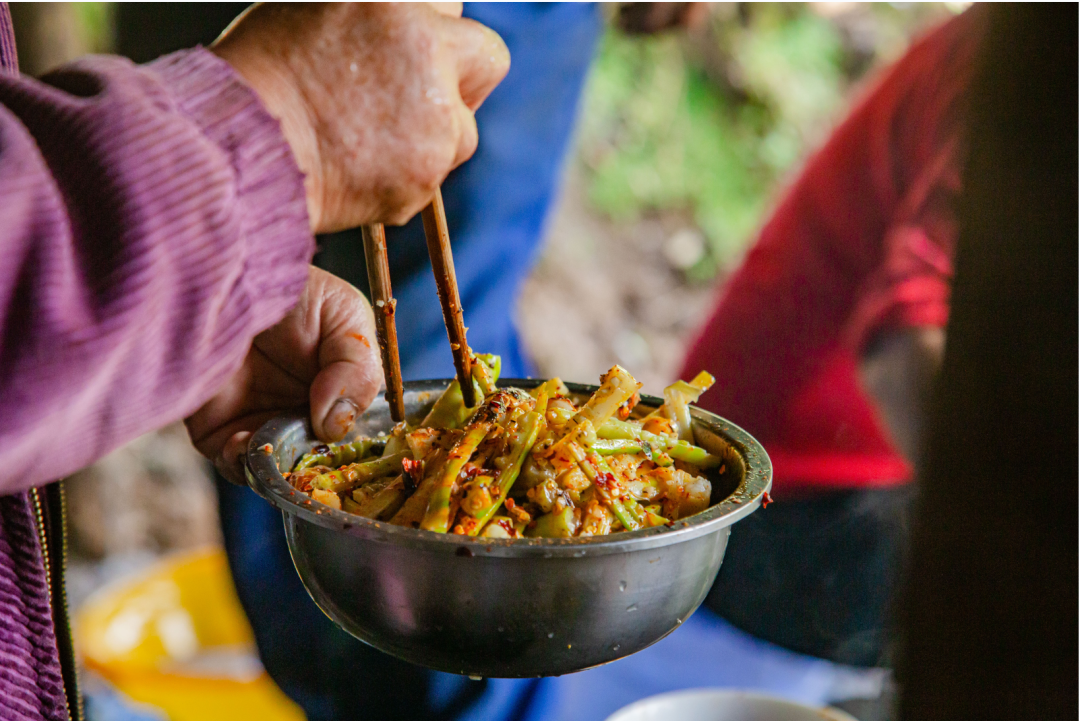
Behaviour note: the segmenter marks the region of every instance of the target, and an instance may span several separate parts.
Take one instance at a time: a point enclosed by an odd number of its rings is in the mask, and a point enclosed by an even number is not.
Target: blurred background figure
[[[909,571],[901,617],[905,639],[898,665],[902,719],[1076,719],[1078,706],[1077,528],[1078,386],[1078,121],[1078,12],[1074,6],[1016,3],[989,7],[989,29],[970,88],[968,144],[962,169],[965,188],[959,205],[955,284],[942,371],[927,427]]]
[[[742,265],[724,285],[720,298],[690,349],[680,377],[705,369],[719,380],[699,404],[752,430],[774,460],[774,505],[751,516],[733,532],[719,576],[703,608],[670,638],[619,663],[548,682],[559,701],[534,718],[604,718],[628,692],[637,697],[681,687],[734,686],[755,688],[814,704],[838,703],[865,719],[891,718],[893,697],[885,669],[894,665],[895,608],[926,401],[940,361],[952,274],[966,90],[982,32],[980,13],[969,10],[921,40],[877,82],[803,170],[768,221]]]
[[[985,23],[975,7],[919,41],[866,96],[807,165],[768,221],[741,267],[729,281],[690,350],[682,375],[704,368],[720,379],[699,404],[750,428],[767,449],[774,466],[774,506],[748,519],[733,537],[710,606],[743,629],[797,651],[862,666],[890,664],[891,615],[927,404],[943,351],[956,239],[956,205],[962,188],[960,166],[966,135],[967,89]]]
[[[628,366],[654,393],[676,375],[714,292],[738,264],[780,185],[842,115],[847,98],[870,71],[900,56],[915,33],[959,11],[959,6],[820,5],[631,6],[602,37],[600,11],[592,6],[467,6],[465,11],[501,32],[513,55],[511,75],[479,111],[481,148],[444,186],[471,343],[480,350],[502,353],[507,376],[533,374],[588,381],[616,361]],[[842,246],[867,256],[851,273],[835,314],[817,318],[817,329],[834,328],[820,355],[799,369],[767,351],[803,349],[804,316],[776,306],[771,326],[744,340],[740,328],[707,326],[687,364],[723,367],[713,406],[764,439],[778,460],[777,495],[784,502],[752,517],[762,526],[740,526],[710,603],[666,645],[601,670],[543,682],[470,682],[409,667],[370,650],[328,624],[303,592],[287,557],[277,514],[245,490],[220,486],[223,525],[241,598],[253,618],[264,661],[284,688],[316,718],[354,712],[416,718],[426,710],[450,718],[554,718],[570,709],[598,718],[639,696],[684,685],[735,683],[817,703],[881,693],[884,673],[856,670],[888,663],[886,620],[903,527],[921,398],[945,316],[951,251],[948,202],[956,191],[950,110],[960,83],[913,95],[912,105],[925,109],[926,145],[908,154],[890,137],[879,138],[879,156],[858,159],[869,169],[903,156],[904,166],[885,207],[833,190],[843,204],[837,218],[859,210],[866,235],[847,227]],[[76,548],[107,563],[88,563],[72,582],[90,589],[119,568],[136,566],[159,551],[218,540],[209,514],[215,500],[199,466],[184,462],[184,441],[165,434],[107,460],[72,483]],[[240,4],[99,4],[78,7],[79,27],[100,28],[92,47],[108,47],[110,27],[119,51],[141,61],[186,45],[209,42],[244,6]],[[403,370],[407,379],[453,374],[418,220],[389,234],[394,287],[400,306]],[[792,205],[845,151],[825,151],[787,195],[732,288],[744,287],[770,251],[792,263],[815,248],[813,219],[826,202]],[[816,437],[796,423],[794,438],[822,450],[839,441],[839,463],[807,476],[781,461],[789,425],[768,414],[779,408],[809,420],[839,388],[840,414]],[[740,405],[749,390],[728,384],[734,361],[708,357],[707,348],[730,346],[793,381],[785,392]],[[346,233],[322,238],[318,262],[363,288],[367,285],[358,238]],[[122,510],[109,493],[137,473],[156,479],[140,510]],[[906,107],[904,97],[862,105],[866,133]],[[929,315],[903,314],[905,278],[930,293]],[[654,671],[670,663],[674,674],[711,656],[731,660],[675,681]],[[750,312],[773,298],[730,290],[720,302]],[[777,241],[785,224],[811,223],[805,245]],[[694,19],[703,23],[691,33],[634,34]],[[583,108],[572,163],[563,168],[581,92]],[[798,543],[825,518],[840,519],[830,534]],[[359,674],[368,681],[337,702],[333,691]],[[833,563],[832,585],[810,575],[814,563]],[[300,618],[317,630],[298,645],[293,624]],[[920,231],[943,257],[921,256]],[[795,382],[799,373],[816,381],[817,397]],[[764,598],[778,616],[754,616]],[[897,367],[909,374],[899,385],[876,381],[895,378]],[[126,519],[112,528],[100,521],[103,516]],[[792,289],[776,276],[775,293]],[[802,567],[790,556],[810,553]],[[328,658],[352,659],[337,668]]]

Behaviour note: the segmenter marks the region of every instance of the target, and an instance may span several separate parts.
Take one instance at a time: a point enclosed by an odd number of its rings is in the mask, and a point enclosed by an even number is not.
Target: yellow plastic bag
[[[104,677],[129,698],[162,709],[172,721],[220,721],[248,718],[269,721],[304,721],[303,712],[276,687],[257,661],[253,635],[234,592],[225,554],[218,548],[177,555],[158,564],[135,579],[104,588],[86,601],[73,619],[76,645],[85,666]]]

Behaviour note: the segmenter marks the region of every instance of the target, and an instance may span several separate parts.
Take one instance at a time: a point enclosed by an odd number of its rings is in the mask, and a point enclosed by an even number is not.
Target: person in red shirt
[[[734,530],[723,567],[707,605],[744,631],[799,652],[853,665],[887,665],[890,609],[904,540],[924,402],[943,349],[956,230],[954,203],[959,196],[965,89],[975,60],[982,14],[974,8],[942,25],[917,43],[885,75],[807,165],[767,223],[745,261],[725,287],[684,362],[683,378],[707,369],[718,381],[699,404],[743,426],[763,443],[774,465],[774,505],[750,517]]]

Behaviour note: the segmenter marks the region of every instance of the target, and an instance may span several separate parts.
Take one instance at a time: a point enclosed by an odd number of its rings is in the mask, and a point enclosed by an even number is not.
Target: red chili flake
[[[361,334],[357,333],[350,333],[349,335],[354,338],[361,342],[366,347],[371,348],[370,344],[366,337]]]
[[[762,498],[761,508],[766,508],[769,504],[773,502],[768,492],[764,492]]]
[[[273,453],[273,446],[269,443],[262,446],[261,449],[264,453],[268,454],[268,455]]]
[[[478,476],[484,472],[484,469],[471,463],[465,466],[459,475],[460,479],[465,482],[473,481]]]
[[[403,469],[405,473],[404,479],[407,493],[412,493],[423,479],[423,460],[413,460],[409,458],[405,458],[402,462]]]
[[[516,505],[513,499],[508,497],[504,503],[507,509],[511,511],[515,508]]]

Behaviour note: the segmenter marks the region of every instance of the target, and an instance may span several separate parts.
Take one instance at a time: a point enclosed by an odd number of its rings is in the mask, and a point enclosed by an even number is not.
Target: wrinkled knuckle
[[[404,226],[418,212],[416,204],[411,204],[400,209],[388,211],[385,215],[385,223],[392,226]]]
[[[428,198],[434,193],[452,168],[456,154],[456,143],[442,142],[430,149],[416,164],[416,171],[412,177],[413,185],[420,194]]]
[[[509,71],[511,64],[511,57],[509,49],[505,42],[500,35],[493,30],[486,28],[485,41],[487,46],[489,62],[489,72],[500,81]]]
[[[470,158],[478,148],[479,140],[478,130],[474,124],[466,124],[459,143],[460,157],[464,160]]]
[[[438,102],[432,102],[429,106],[427,122],[429,123],[429,127],[439,134],[446,135],[453,134],[456,121],[455,103],[459,101],[455,91],[451,91],[444,87],[435,91],[438,95]]]

